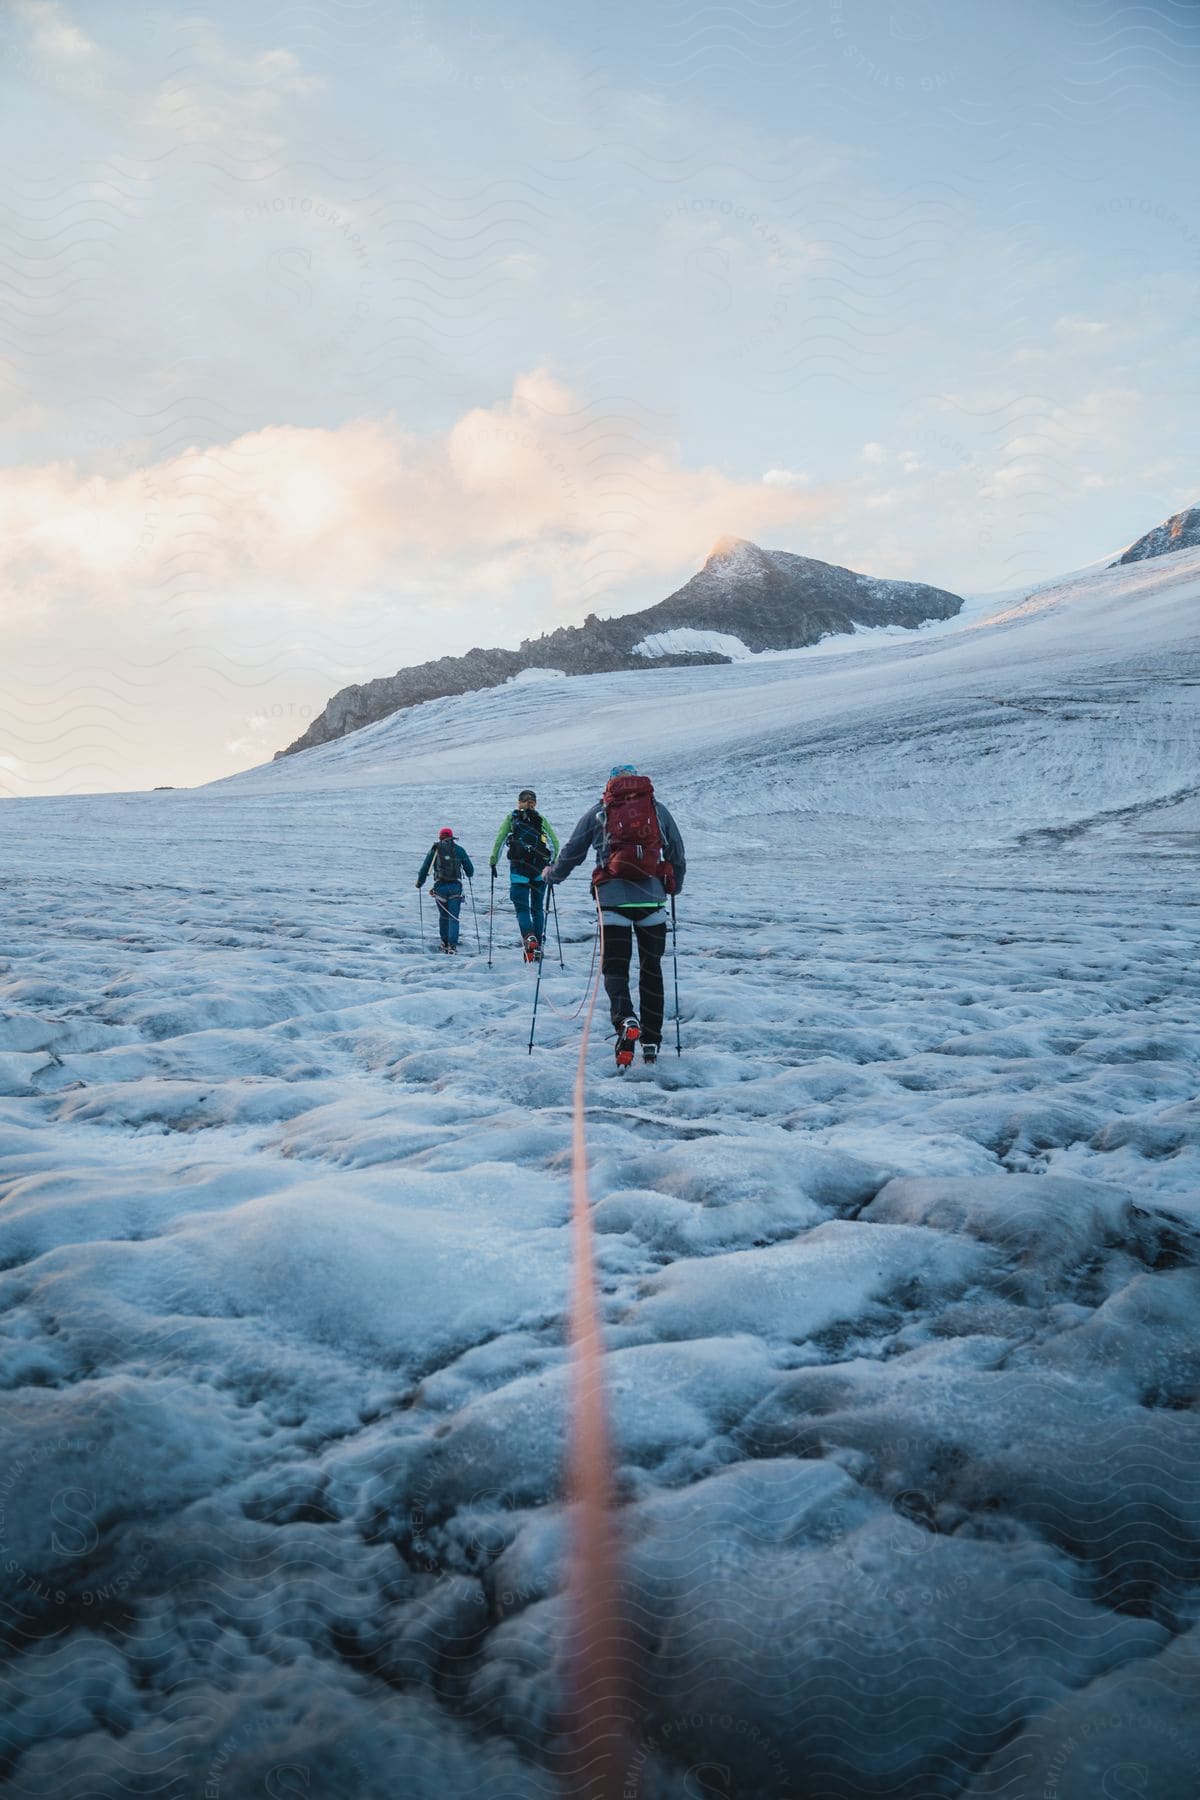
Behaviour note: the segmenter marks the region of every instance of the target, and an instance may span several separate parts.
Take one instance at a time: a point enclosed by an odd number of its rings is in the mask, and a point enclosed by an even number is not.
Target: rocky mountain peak
[[[721,536],[698,573],[667,598],[637,612],[604,619],[589,615],[582,626],[566,626],[521,643],[518,650],[494,648],[428,662],[337,692],[301,738],[277,754],[286,755],[337,738],[400,709],[440,697],[498,685],[524,672],[543,669],[571,675],[727,661],[730,638],[749,653],[800,648],[833,633],[851,633],[859,626],[900,625],[911,629],[928,620],[953,617],[963,604],[957,595],[921,584],[871,578],[841,567],[783,552],[769,553],[745,538]]]
[[[724,534],[717,541],[708,555],[701,574],[711,574],[724,579],[761,580],[776,572],[769,554],[749,540]]]
[[[1183,549],[1200,546],[1200,502],[1172,516],[1134,542],[1112,566],[1118,566]]]

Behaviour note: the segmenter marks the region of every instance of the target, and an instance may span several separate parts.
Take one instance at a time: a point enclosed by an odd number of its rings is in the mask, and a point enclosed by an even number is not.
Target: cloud
[[[723,533],[752,537],[793,529],[817,512],[818,500],[785,487],[682,466],[675,446],[649,439],[642,423],[589,404],[540,369],[519,377],[508,400],[464,413],[446,433],[421,435],[403,430],[393,419],[352,421],[333,429],[269,426],[213,448],[189,448],[167,461],[102,476],[68,461],[0,471],[0,582],[42,614],[82,608],[126,612],[153,603],[170,608],[182,595],[218,610],[226,593],[261,598],[280,614],[421,589],[457,607],[516,593],[539,581],[559,607],[597,605],[614,586],[640,579],[650,582],[701,561],[709,544]]]
[[[11,0],[12,11],[30,24],[32,47],[39,53],[53,60],[77,63],[98,54],[97,45],[77,26],[69,20],[56,0]]]
[[[1055,330],[1062,335],[1085,339],[1101,337],[1109,333],[1110,328],[1107,323],[1069,315],[1059,318],[1055,323]]]
[[[868,442],[862,446],[860,457],[863,462],[872,465],[882,464],[887,456],[884,446],[876,442]]]
[[[320,77],[307,74],[295,54],[287,49],[270,49],[248,56],[227,46],[207,25],[190,39],[186,67],[157,89],[143,108],[143,122],[152,129],[194,144],[206,144],[241,157],[278,155],[287,140],[279,128],[286,101],[308,99],[326,85]]]
[[[764,484],[775,487],[786,488],[804,487],[810,484],[811,478],[807,473],[784,468],[773,468],[766,471],[761,478]]]

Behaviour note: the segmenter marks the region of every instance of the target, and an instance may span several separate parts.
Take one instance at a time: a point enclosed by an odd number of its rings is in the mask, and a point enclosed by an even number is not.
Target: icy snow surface
[[[742,640],[733,634],[688,627],[681,627],[649,635],[634,646],[634,652],[649,659],[686,652],[706,652],[722,654],[734,659],[745,658],[751,654]]]
[[[564,1792],[559,1730],[570,1100],[591,931],[583,876],[558,889],[566,970],[546,964],[537,1048],[525,1054],[533,987],[501,884],[490,974],[467,907],[460,958],[433,955],[412,881],[434,831],[448,821],[485,872],[474,893],[486,949],[486,848],[524,781],[566,832],[615,760],[650,770],[689,844],[678,939],[684,1055],[619,1077],[601,1035],[589,1063],[589,1135],[639,1717],[626,1794],[1028,1799],[1194,1794],[1200,1649],[1200,1223],[1196,897],[1200,556],[1189,553],[1061,582],[900,642],[821,655],[513,686],[418,707],[346,739],[202,791],[4,804],[0,961],[0,1561],[6,1580],[0,1779],[13,1796],[546,1797]]]

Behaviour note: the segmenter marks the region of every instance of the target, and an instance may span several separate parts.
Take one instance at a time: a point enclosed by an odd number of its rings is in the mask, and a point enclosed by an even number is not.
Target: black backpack
[[[458,881],[460,875],[457,850],[453,839],[445,838],[439,840],[435,848],[433,863],[435,881],[440,882]]]
[[[552,860],[552,856],[542,837],[543,822],[540,814],[531,810],[518,810],[511,815],[508,857],[514,873],[535,878]]]

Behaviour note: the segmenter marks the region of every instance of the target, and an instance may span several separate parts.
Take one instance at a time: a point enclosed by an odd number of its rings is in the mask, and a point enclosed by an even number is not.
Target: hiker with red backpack
[[[452,827],[442,828],[422,863],[416,882],[420,890],[432,870],[434,877],[431,891],[438,908],[440,948],[447,954],[456,954],[459,934],[459,914],[463,895],[462,874],[473,877],[474,869],[469,854],[455,841]]]
[[[602,929],[602,972],[616,1038],[615,1053],[618,1068],[628,1068],[640,1037],[644,1062],[656,1063],[661,1044],[664,1004],[662,961],[667,939],[667,899],[682,891],[686,862],[682,838],[668,809],[655,798],[652,782],[628,764],[613,767],[601,801],[581,817],[569,841],[543,875],[544,884],[554,886],[583,861],[590,847],[597,852],[592,882]],[[634,938],[638,944],[640,1014],[634,1012],[629,983]]]
[[[510,866],[509,892],[521,935],[526,963],[539,960],[544,939],[544,890],[541,873],[559,851],[559,840],[552,826],[536,809],[536,792],[526,787],[519,793],[517,808],[506,816],[499,829],[489,859],[494,893],[497,865],[501,851],[506,846]]]

